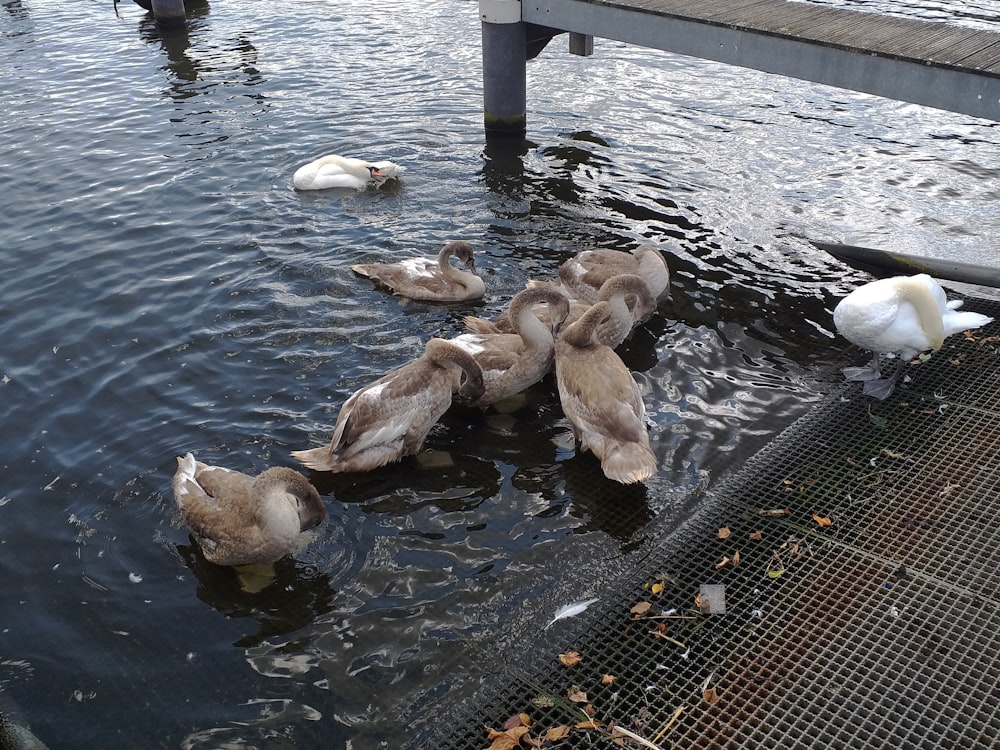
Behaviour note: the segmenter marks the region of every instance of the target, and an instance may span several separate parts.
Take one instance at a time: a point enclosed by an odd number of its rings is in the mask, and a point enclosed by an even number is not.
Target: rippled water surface
[[[998,135],[993,123],[598,40],[593,58],[569,57],[560,37],[529,67],[529,134],[524,142],[483,140],[478,4],[453,0],[390,3],[324,0],[219,2],[193,7],[188,33],[165,35],[132,3],[5,0],[0,11],[0,207],[0,414],[4,447],[0,468],[0,682],[51,748],[396,747],[447,717],[447,705],[496,669],[496,657],[537,629],[559,604],[593,595],[656,538],[698,508],[704,494],[836,385],[838,367],[861,356],[833,335],[829,314],[838,297],[867,278],[815,250],[809,238],[995,262],[1000,251]],[[510,414],[452,411],[430,435],[427,456],[360,477],[313,476],[329,512],[308,548],[277,565],[277,581],[257,595],[242,591],[232,571],[206,564],[178,520],[168,484],[179,452],[252,473],[274,464],[294,465],[288,452],[327,440],[340,405],[351,392],[418,354],[429,336],[458,334],[466,313],[494,315],[529,278],[549,277],[571,253],[590,246],[629,248],[657,243],[672,271],[671,297],[621,351],[644,391],[661,472],[641,488],[606,482],[592,457],[575,453],[551,381],[529,391],[524,408]],[[431,253],[452,237],[473,244],[489,290],[479,304],[436,306],[393,299],[349,271],[350,263]],[[394,160],[409,168],[401,182],[361,192],[295,193],[289,182],[295,167],[327,151]],[[912,14],[989,24],[988,3],[926,4]]]

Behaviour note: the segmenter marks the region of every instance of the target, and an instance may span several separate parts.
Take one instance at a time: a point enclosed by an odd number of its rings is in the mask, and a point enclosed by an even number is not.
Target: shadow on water
[[[232,645],[243,648],[257,646],[268,638],[287,634],[308,626],[320,616],[330,611],[336,593],[329,575],[310,566],[297,563],[292,557],[285,557],[274,564],[274,581],[258,592],[246,591],[236,568],[216,565],[206,560],[200,548],[193,541],[188,545],[178,545],[177,550],[186,565],[198,580],[197,597],[230,619],[251,620],[256,623],[257,632],[244,636]]]

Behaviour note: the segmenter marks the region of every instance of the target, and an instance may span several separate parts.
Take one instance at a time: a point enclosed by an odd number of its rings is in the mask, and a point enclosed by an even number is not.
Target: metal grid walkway
[[[449,707],[448,736],[420,739],[415,746],[444,750],[523,747],[793,748],[1000,748],[1000,323],[993,323],[970,337],[954,336],[928,362],[910,367],[912,379],[884,404],[869,401],[853,385],[793,426],[702,503],[702,513],[666,538],[639,568],[620,578],[591,608],[546,630],[507,673],[495,676],[466,708]],[[974,299],[966,307],[1000,318],[1000,304]],[[721,604],[713,593],[724,586],[725,614],[708,613]],[[558,654],[578,653],[579,663],[565,667]]]

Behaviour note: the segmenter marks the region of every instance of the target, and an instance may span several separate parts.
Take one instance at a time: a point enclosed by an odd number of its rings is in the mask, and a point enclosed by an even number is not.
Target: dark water
[[[495,656],[527,638],[561,604],[595,594],[653,538],[697,508],[703,494],[831,389],[839,366],[859,356],[831,334],[830,310],[838,297],[866,278],[813,249],[807,238],[891,247],[913,253],[995,261],[1000,250],[998,135],[996,124],[597,40],[594,58],[571,58],[558,38],[529,68],[529,140],[483,143],[476,2],[219,2],[194,9],[188,33],[164,38],[137,5],[94,1],[5,0],[0,11],[0,256],[0,426],[0,682],[51,748],[396,747],[447,716],[447,704],[496,668]],[[278,581],[259,595],[241,592],[231,571],[208,565],[193,548],[175,513],[168,485],[179,452],[254,473],[328,437],[341,403],[352,391],[419,353],[428,336],[458,334],[464,313],[493,314],[531,277],[550,277],[563,259],[586,246],[631,248],[642,241],[659,244],[672,271],[672,298],[621,352],[645,391],[661,472],[641,489],[606,483],[591,456],[575,456],[550,382],[530,391],[525,408],[513,414],[451,412],[427,441],[442,467],[409,462],[359,478],[315,477],[330,514],[307,549],[278,565]],[[437,307],[389,298],[349,272],[350,263],[432,252],[453,237],[473,244],[489,290],[481,304]],[[364,192],[294,193],[289,178],[297,166],[327,151],[394,160],[409,167],[402,183]],[[988,7],[915,5],[915,13],[955,12],[979,24]]]

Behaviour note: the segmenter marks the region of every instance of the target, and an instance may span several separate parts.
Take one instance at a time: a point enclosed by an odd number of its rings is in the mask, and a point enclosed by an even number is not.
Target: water
[[[447,705],[470,690],[566,602],[594,596],[656,537],[697,509],[705,493],[837,384],[837,368],[862,356],[833,335],[829,314],[838,297],[865,279],[811,247],[808,237],[996,263],[999,248],[997,124],[598,40],[594,58],[570,57],[559,38],[529,68],[528,141],[483,144],[476,2],[219,2],[193,10],[188,33],[163,38],[141,8],[94,1],[6,0],[0,13],[0,89],[5,117],[1,137],[0,414],[4,437],[0,474],[0,682],[51,748],[395,747],[448,717]],[[642,241],[659,243],[672,270],[672,298],[621,352],[645,391],[661,473],[642,489],[608,485],[590,456],[575,456],[550,382],[530,392],[525,408],[511,415],[450,413],[427,443],[452,463],[434,469],[411,461],[356,479],[315,476],[330,515],[308,548],[278,565],[278,581],[259,595],[241,591],[231,571],[206,564],[179,523],[168,486],[179,453],[250,472],[290,462],[289,451],[327,440],[341,402],[354,390],[419,353],[428,336],[460,333],[462,315],[497,313],[529,277],[550,277],[563,259],[585,246],[632,247]],[[390,298],[350,272],[351,262],[431,253],[452,237],[473,244],[489,290],[481,304],[437,307]],[[403,182],[376,191],[295,194],[289,180],[295,167],[327,151],[394,160],[409,167]],[[915,15],[949,13],[982,25],[990,15],[977,4],[910,4]]]

